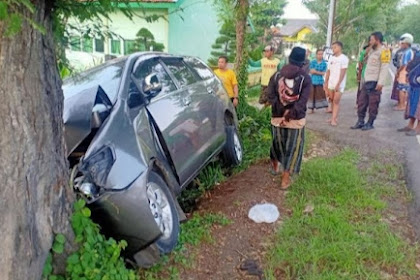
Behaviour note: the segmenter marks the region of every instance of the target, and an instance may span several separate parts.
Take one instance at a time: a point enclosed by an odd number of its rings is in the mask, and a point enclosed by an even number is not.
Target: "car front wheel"
[[[225,146],[223,152],[223,156],[225,163],[229,166],[237,166],[242,162],[243,156],[243,149],[242,144],[235,126],[231,125],[226,127],[226,141]]]
[[[178,237],[180,228],[178,215],[173,196],[169,190],[169,188],[162,178],[158,174],[151,172],[149,176],[149,180],[147,184],[147,196],[149,203],[149,207],[154,219],[162,234],[156,242],[156,245],[161,253],[165,254],[171,252],[177,244]]]

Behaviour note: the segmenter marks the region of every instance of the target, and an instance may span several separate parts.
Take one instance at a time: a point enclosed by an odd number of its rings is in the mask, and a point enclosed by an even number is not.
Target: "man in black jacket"
[[[305,133],[304,129],[306,122],[306,108],[312,85],[310,76],[302,68],[305,62],[305,49],[296,46],[292,51],[289,59],[289,63],[271,77],[268,87],[268,101],[272,106],[272,116],[271,120],[272,128],[273,141],[270,153],[273,174],[279,173],[280,163],[284,171],[282,175],[281,189],[287,189],[291,183],[291,174],[295,173],[299,173],[302,161]]]

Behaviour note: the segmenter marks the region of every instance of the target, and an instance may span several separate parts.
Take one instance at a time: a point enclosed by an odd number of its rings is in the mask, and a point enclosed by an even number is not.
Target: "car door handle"
[[[184,104],[185,106],[189,106],[190,105],[192,101],[191,98],[185,98],[184,100]]]

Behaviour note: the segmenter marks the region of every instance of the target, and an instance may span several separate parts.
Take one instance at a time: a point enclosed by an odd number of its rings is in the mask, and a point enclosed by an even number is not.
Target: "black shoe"
[[[374,129],[374,127],[372,123],[366,123],[361,129],[362,131],[366,131]]]
[[[358,121],[355,125],[350,128],[353,129],[360,129],[364,127],[365,125],[364,121]]]

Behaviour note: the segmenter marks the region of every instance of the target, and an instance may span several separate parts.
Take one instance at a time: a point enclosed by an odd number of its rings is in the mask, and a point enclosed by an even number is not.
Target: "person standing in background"
[[[359,97],[358,104],[358,122],[350,129],[361,129],[364,131],[370,130],[374,128],[373,124],[377,116],[383,87],[385,83],[388,73],[389,65],[391,57],[390,51],[383,44],[383,36],[381,32],[376,32],[371,35],[370,43],[371,49],[368,56],[362,90]],[[367,123],[365,123],[365,119],[368,108],[369,108],[369,118]]]
[[[279,70],[280,66],[280,60],[274,57],[274,46],[269,45],[264,48],[264,58],[258,61],[253,61],[249,58],[249,64],[253,67],[261,67],[262,71],[261,78],[261,93],[259,99],[259,103],[269,107],[267,96],[267,89],[271,76]]]
[[[324,88],[328,95],[329,100],[331,104],[332,110],[328,110],[327,112],[332,112],[332,118],[327,121],[333,126],[337,126],[338,115],[339,111],[341,97],[343,93],[345,88],[347,75],[347,71],[349,60],[347,56],[342,53],[343,45],[340,41],[337,41],[332,44],[333,55],[328,62],[328,68],[325,79]]]
[[[237,80],[236,75],[233,70],[227,68],[228,59],[227,56],[220,56],[218,60],[218,68],[214,72],[219,78],[222,81],[225,88],[235,107],[237,106],[239,101],[238,88],[238,84]]]
[[[315,109],[328,108],[328,103],[325,92],[323,87],[324,83],[324,76],[327,70],[327,64],[323,58],[323,50],[320,49],[316,51],[316,59],[310,62],[309,68],[309,72],[311,76],[312,84],[312,88],[308,103],[308,110],[309,108],[313,114]]]
[[[400,44],[401,52],[399,66],[396,76],[397,82],[396,88],[398,92],[397,98],[393,98],[398,100],[398,104],[394,108],[394,110],[399,111],[405,111],[407,102],[409,87],[410,87],[407,81],[407,72],[406,68],[408,63],[414,58],[414,53],[411,47],[414,40],[413,35],[406,33],[400,37]]]
[[[365,47],[364,45],[364,47],[360,54],[358,64],[358,70],[357,74],[358,88],[356,102],[356,110],[357,108],[357,104],[361,91],[363,84],[363,80],[366,68],[366,64],[368,56],[368,54],[370,50],[370,44],[369,46],[370,37],[368,43]]]

